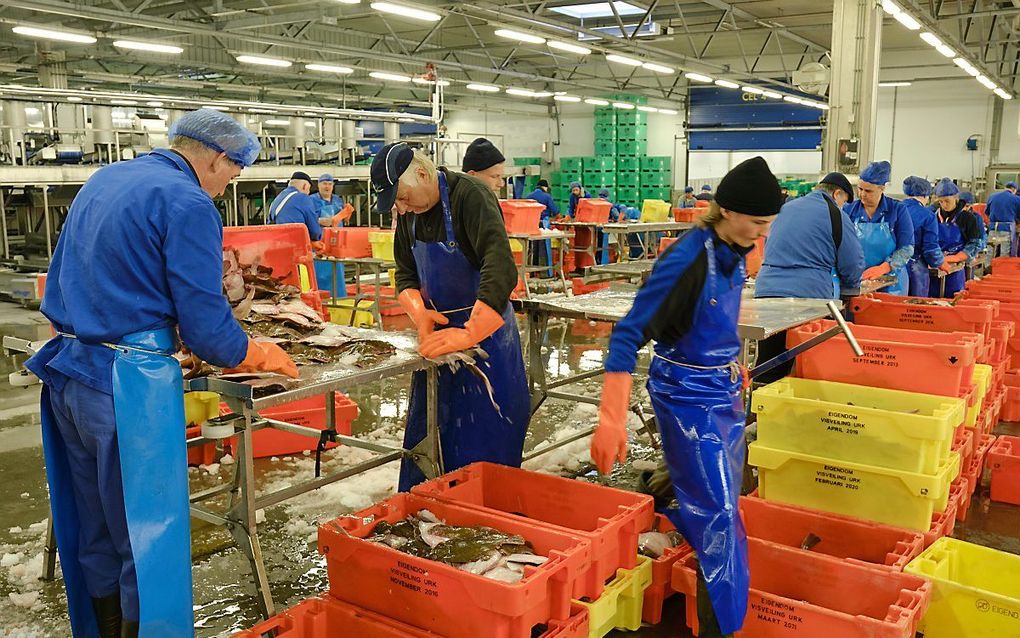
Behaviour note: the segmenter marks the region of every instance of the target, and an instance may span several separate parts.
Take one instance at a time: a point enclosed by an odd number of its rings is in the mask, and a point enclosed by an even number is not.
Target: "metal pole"
[[[52,233],[51,224],[49,215],[48,192],[48,185],[44,184],[42,185],[45,229],[47,245],[47,259],[52,259],[53,250]]]
[[[2,242],[4,259],[9,259],[9,242],[7,234],[7,228],[5,202],[4,193],[2,188],[0,188],[0,235],[2,235]]]
[[[234,211],[235,225],[239,225],[238,223],[238,219],[240,216],[239,202],[238,198],[237,183],[236,181],[232,183],[233,189],[233,201]],[[247,221],[246,216],[243,225],[247,225]]]

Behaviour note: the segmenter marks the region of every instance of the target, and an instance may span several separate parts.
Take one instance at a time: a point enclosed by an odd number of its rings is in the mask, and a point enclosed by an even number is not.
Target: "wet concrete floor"
[[[0,638],[69,636],[62,581],[39,581],[48,509],[39,426],[38,387],[14,388],[3,380],[0,387]],[[273,596],[279,610],[328,588],[325,563],[315,549],[315,531],[318,523],[365,507],[394,493],[398,465],[390,464],[269,508],[260,519],[259,532]],[[225,636],[260,620],[247,562],[223,528],[192,519],[195,613],[198,638]],[[355,434],[383,443],[399,444],[407,405],[409,376],[372,384],[351,394],[362,410],[354,425]],[[549,374],[559,376],[601,367],[607,334],[602,327],[588,322],[553,322],[544,348]],[[1020,508],[990,502],[983,487],[966,524],[958,525],[955,537],[1020,554]],[[597,407],[549,399],[532,420],[528,449],[565,437],[597,422]],[[256,481],[259,492],[279,489],[313,476],[314,459],[309,455],[258,459]],[[584,439],[526,463],[525,467],[598,480],[587,455],[589,439]],[[0,334],[32,339],[46,339],[50,330],[39,313],[0,301]],[[610,636],[686,638],[691,635],[685,624],[682,596],[667,601],[663,624],[629,633],[615,632]],[[657,454],[640,437],[634,440],[627,466],[614,473],[610,483],[631,488],[638,470],[651,467]],[[206,489],[227,482],[234,467],[223,463],[191,469],[192,490]],[[325,474],[371,458],[372,453],[344,447],[328,453],[322,465]],[[598,396],[600,380],[596,379],[569,387],[589,396]],[[16,369],[22,358],[0,357],[0,372],[5,376]],[[1020,425],[1000,424],[1001,433],[1020,433]]]

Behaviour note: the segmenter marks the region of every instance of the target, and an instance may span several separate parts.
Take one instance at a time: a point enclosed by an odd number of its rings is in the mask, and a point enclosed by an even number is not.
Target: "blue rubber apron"
[[[1017,235],[1015,222],[990,222],[990,231],[1005,232],[1009,233],[1010,237],[1010,246],[1009,255],[1015,258],[1018,254]]]
[[[738,509],[745,455],[744,427],[745,417],[740,396],[741,375],[736,362],[741,346],[736,330],[745,271],[742,258],[729,277],[719,275],[716,261],[714,236],[710,230],[697,229],[703,236],[708,265],[706,281],[697,302],[692,329],[673,346],[656,344],[647,386],[661,433],[663,449],[679,508],[665,513],[696,551],[722,634],[734,633],[741,628],[747,610],[749,579],[746,535]]]
[[[332,220],[333,217],[342,210],[343,206],[339,203],[337,203],[339,200],[335,198],[331,198],[328,202],[322,199],[320,195],[316,194],[315,196],[318,209],[318,216],[320,219],[325,218]],[[336,228],[343,227],[343,222],[337,222]]]
[[[908,294],[913,297],[928,297],[930,292],[930,284],[931,278],[928,265],[924,261],[923,257],[912,257],[907,264],[909,279],[909,285]]]
[[[854,225],[863,249],[866,269],[886,262],[896,249],[896,241],[891,228],[886,221],[874,222],[855,221]],[[908,275],[906,267],[891,272],[898,277],[898,282],[883,291],[890,294],[906,295],[908,288]]]
[[[139,637],[176,638],[194,636],[192,597],[190,519],[182,375],[179,363],[172,356],[178,347],[174,330],[166,328],[129,334],[117,344],[103,344],[114,349],[112,384],[125,511],[138,587],[139,613]],[[78,559],[80,517],[95,514],[77,512],[67,455],[55,419],[48,389],[44,386],[42,394],[42,432],[54,527],[68,601],[73,637],[93,638],[99,635]],[[67,334],[56,338],[74,338]]]
[[[480,344],[489,358],[476,364],[490,380],[497,411],[482,380],[469,369],[462,367],[455,371],[443,366],[438,372],[438,418],[445,471],[450,471],[478,461],[487,461],[516,467],[521,465],[524,442],[530,417],[530,402],[518,329],[510,302],[503,311],[504,325]],[[423,242],[416,239],[414,218],[412,218],[413,251],[424,304],[444,314],[449,320],[448,328],[463,328],[477,299],[481,273],[468,260],[458,246],[453,229],[446,175],[439,173],[440,190],[447,241]],[[411,449],[425,438],[427,431],[426,374],[417,372],[413,375],[408,419],[404,439],[404,449]],[[406,491],[426,478],[412,460],[404,459],[401,465],[399,490]]]
[[[953,255],[963,250],[965,244],[962,233],[955,221],[955,215],[952,220],[946,221],[941,210],[938,214],[939,228],[939,243],[945,255]],[[966,274],[964,270],[960,270],[945,276],[943,297],[950,298],[963,289],[966,281]],[[942,286],[938,278],[933,276],[930,282],[930,292],[931,296],[937,296]]]

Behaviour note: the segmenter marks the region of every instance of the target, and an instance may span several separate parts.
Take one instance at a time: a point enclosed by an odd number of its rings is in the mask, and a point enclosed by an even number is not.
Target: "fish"
[[[233,308],[232,312],[234,317],[239,320],[245,319],[251,311],[252,307],[254,304],[254,296],[255,292],[253,288],[248,293],[243,300],[242,300],[235,306]]]
[[[667,533],[656,531],[650,531],[639,534],[638,539],[638,553],[644,556],[655,559],[662,557],[666,550],[676,547],[684,542],[682,535],[675,531]]]

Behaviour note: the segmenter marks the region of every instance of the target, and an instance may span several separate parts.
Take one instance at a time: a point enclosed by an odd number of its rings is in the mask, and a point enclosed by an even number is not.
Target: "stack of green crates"
[[[601,156],[583,157],[583,172],[581,181],[591,195],[595,195],[601,190],[606,188],[609,192],[609,198],[611,202],[615,199],[616,179],[616,157],[608,155]]]
[[[641,200],[653,199],[671,202],[671,186],[672,182],[671,163],[671,158],[667,156],[642,156],[639,163],[641,178]]]

